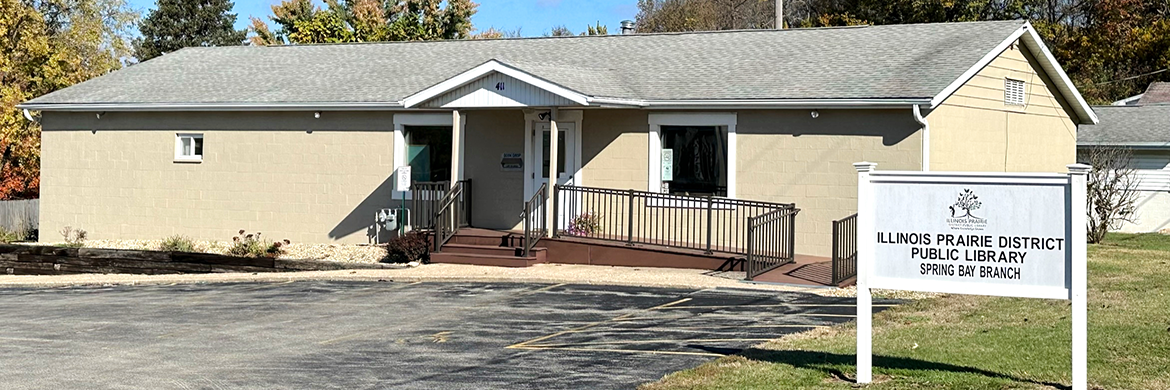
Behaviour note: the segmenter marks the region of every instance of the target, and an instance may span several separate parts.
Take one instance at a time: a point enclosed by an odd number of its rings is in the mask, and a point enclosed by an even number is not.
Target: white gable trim
[[[931,108],[936,108],[1014,43],[1018,40],[1022,40],[1031,53],[1039,60],[1041,69],[1056,83],[1055,87],[1073,106],[1073,110],[1079,117],[1079,123],[1086,124],[1097,124],[1099,120],[1089,105],[1084,99],[1053,56],[1030,23],[1026,23],[993,49],[959,77],[930,100]]]
[[[402,100],[403,108],[412,108],[434,98],[477,80],[493,72],[497,72],[511,77],[569,100],[583,106],[588,105],[588,96],[547,81],[528,73],[506,65],[496,60],[491,60],[487,62],[410,96]]]

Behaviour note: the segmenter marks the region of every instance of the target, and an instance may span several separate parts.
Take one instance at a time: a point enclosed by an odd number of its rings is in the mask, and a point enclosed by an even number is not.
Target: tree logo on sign
[[[948,207],[951,214],[947,221],[951,228],[957,230],[983,230],[986,226],[987,220],[976,216],[971,213],[975,210],[978,210],[982,207],[982,203],[977,195],[969,189],[965,189],[958,194],[956,202]]]
[[[969,189],[964,189],[958,196],[958,198],[954,205],[950,207],[952,218],[976,217],[970,211],[979,209],[982,205],[977,196]],[[956,216],[957,210],[962,210],[966,213],[961,216],[957,215]]]

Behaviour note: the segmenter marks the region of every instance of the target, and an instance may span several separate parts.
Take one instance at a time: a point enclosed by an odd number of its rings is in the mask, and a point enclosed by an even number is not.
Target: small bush
[[[571,235],[590,235],[597,232],[601,229],[601,215],[594,213],[587,212],[574,217],[570,222],[568,232]]]
[[[245,230],[241,229],[238,236],[233,237],[233,244],[228,250],[228,254],[235,256],[246,257],[269,257],[274,258],[284,253],[283,247],[292,243],[287,239],[266,244],[262,239],[260,231],[254,234],[247,234]]]
[[[404,235],[394,238],[387,245],[387,255],[383,262],[388,263],[408,263],[414,261],[426,262],[429,251],[429,242],[425,234],[417,232],[410,232]]]
[[[5,243],[5,244],[13,242],[21,241],[25,239],[25,234],[17,230],[11,230],[4,228],[0,227],[0,243]]]
[[[192,239],[188,237],[180,235],[173,235],[162,240],[159,250],[164,251],[187,252],[196,252],[195,245]]]
[[[60,232],[64,240],[63,247],[79,248],[84,246],[84,243],[87,238],[87,232],[82,229],[74,229],[70,226],[64,226]]]

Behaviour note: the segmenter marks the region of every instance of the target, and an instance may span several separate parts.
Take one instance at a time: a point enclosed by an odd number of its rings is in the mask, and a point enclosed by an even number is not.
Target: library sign
[[[872,317],[870,288],[950,293],[1072,300],[1073,352],[1073,389],[1084,388],[1086,367],[1085,353],[1086,223],[1085,179],[1088,166],[1070,165],[1068,174],[1027,173],[899,172],[873,170],[877,164],[858,163],[859,180],[858,195],[858,382],[867,383],[872,376]]]

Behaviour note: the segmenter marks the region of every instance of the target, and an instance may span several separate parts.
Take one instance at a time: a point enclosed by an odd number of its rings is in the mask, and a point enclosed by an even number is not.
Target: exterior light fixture
[[[812,110],[811,113],[810,112],[812,118],[814,118],[814,119],[819,117],[819,112],[816,110]]]
[[[314,118],[319,119],[321,117],[321,113],[322,112],[318,111],[314,113]]]
[[[99,119],[106,113],[104,112],[99,112],[96,114],[96,118]]]

